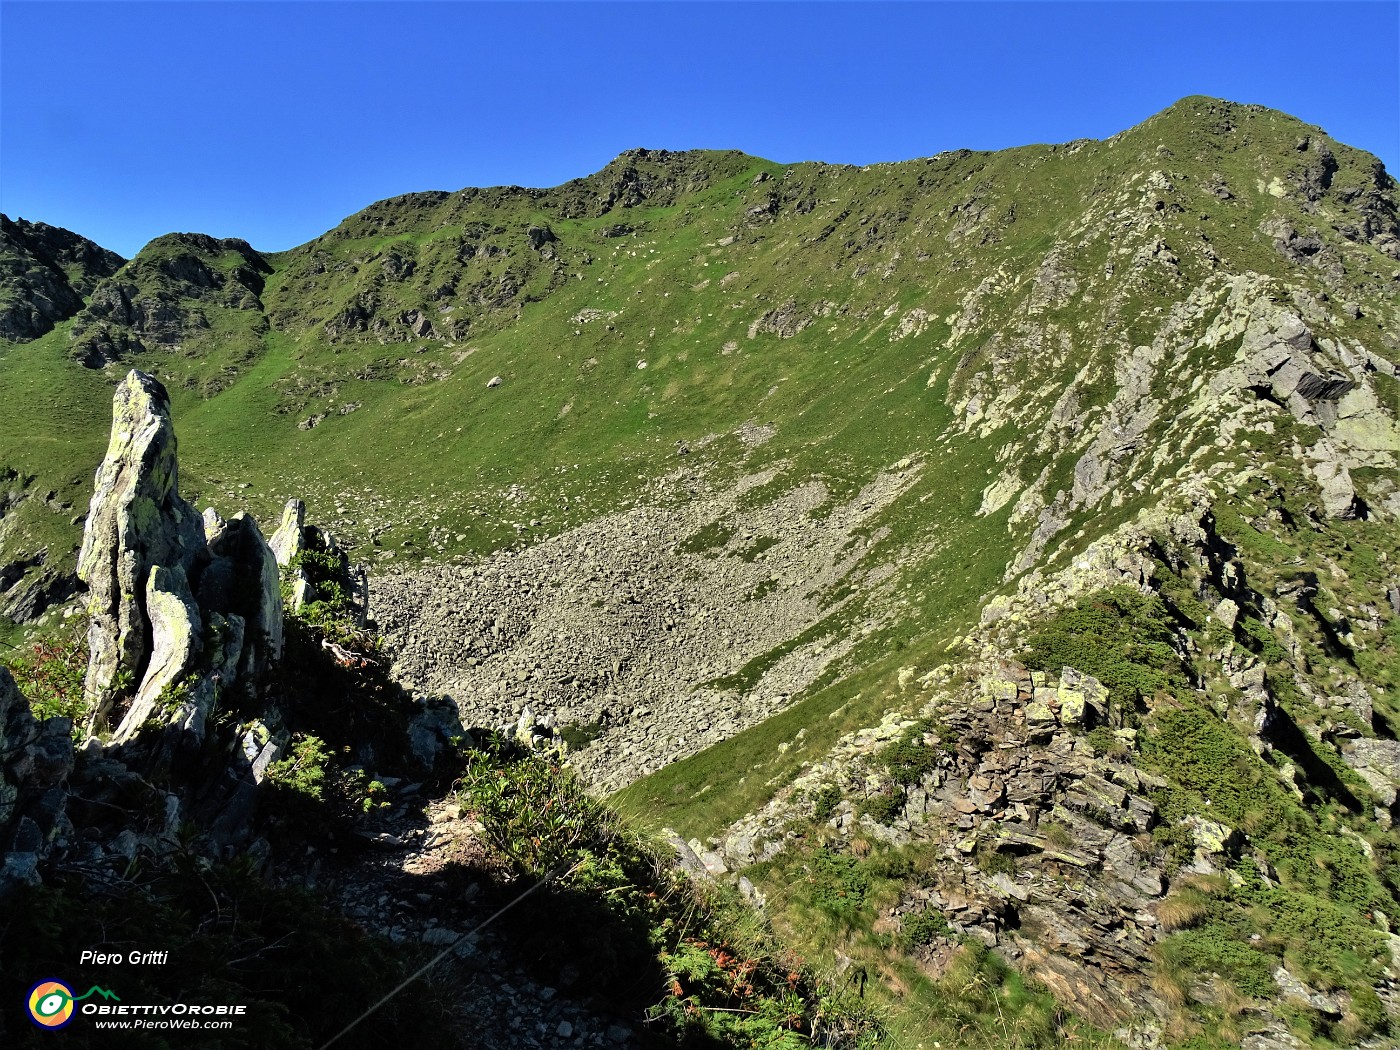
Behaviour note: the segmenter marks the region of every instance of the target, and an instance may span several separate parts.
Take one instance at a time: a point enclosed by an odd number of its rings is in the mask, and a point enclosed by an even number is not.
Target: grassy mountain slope
[[[1039,625],[1101,589],[1127,582],[1170,600],[1173,672],[1107,729],[1142,731],[1121,761],[1164,779],[1156,827],[1208,812],[1200,782],[1211,760],[1171,751],[1173,701],[1254,777],[1263,798],[1302,814],[1287,850],[1314,848],[1344,824],[1369,844],[1328,862],[1361,871],[1358,894],[1291,875],[1290,889],[1338,909],[1340,929],[1386,909],[1383,873],[1392,846],[1383,741],[1394,740],[1400,599],[1391,580],[1400,500],[1396,186],[1378,162],[1277,111],[1193,97],[1112,138],[869,166],[779,165],[734,153],[629,151],[597,174],[548,191],[513,188],[405,195],[371,206],[313,242],[276,256],[190,234],[160,238],[91,292],[77,317],[30,341],[0,344],[0,463],[14,478],[0,530],[0,564],[70,550],[105,431],[110,379],[133,365],[161,375],[174,394],[187,496],[272,520],[284,499],[299,495],[374,570],[466,559],[509,584],[462,583],[463,604],[512,611],[450,635],[409,673],[463,701],[534,707],[597,736],[591,753],[625,756],[601,782],[633,782],[618,800],[643,818],[725,842],[750,815],[771,814],[765,837],[788,843],[773,886],[849,864],[854,834],[827,805],[897,823],[916,855],[880,868],[849,912],[775,892],[820,952],[860,953],[891,989],[922,982],[908,962],[930,943],[879,937],[940,840],[882,775],[873,744],[962,706],[994,653],[1030,658]],[[1161,923],[1144,925],[1129,998],[1187,1040],[1221,1010],[1188,976],[1223,972],[1207,951],[1185,960]],[[593,623],[585,587],[598,581],[629,592],[650,636],[680,631],[679,662],[639,643],[630,664],[604,659],[621,644],[607,631],[556,645],[555,626]],[[626,559],[627,532],[653,512],[671,593],[644,594],[621,561],[578,570],[585,548]],[[544,549],[555,589],[578,599],[557,625],[510,605],[541,582],[511,576],[499,551]],[[1368,1005],[1280,1016],[1307,1040],[1385,1038]],[[790,634],[711,642],[707,606],[740,601]],[[1353,966],[1332,956],[1308,975],[1363,1000],[1386,964],[1376,946]],[[1226,559],[1174,541],[1159,523],[1208,512]],[[1309,744],[1259,735],[1257,685]],[[831,753],[880,723],[893,728],[855,749],[864,772],[827,768]],[[1261,960],[1249,959],[1231,994],[1262,997]],[[741,591],[708,600],[685,580],[740,579]],[[1197,903],[1228,928],[1254,902]],[[1181,861],[1147,831],[1143,849],[1156,871]],[[1266,835],[1247,805],[1227,818],[1242,835]],[[1138,568],[1132,580],[1094,553],[1111,547]],[[433,567],[404,584],[425,594],[446,578]],[[1049,878],[1043,835],[1024,877]],[[665,739],[665,766],[630,759]],[[1093,644],[1066,662],[1092,675]],[[984,774],[944,763],[955,779]]]

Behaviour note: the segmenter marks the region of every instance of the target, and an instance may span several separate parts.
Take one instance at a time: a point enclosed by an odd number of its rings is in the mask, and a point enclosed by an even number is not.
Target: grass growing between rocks
[[[767,907],[785,938],[806,958],[811,959],[885,1018],[887,1044],[905,1050],[935,1046],[1022,1050],[1056,1047],[1118,1048],[1117,1041],[1064,1014],[1047,992],[1031,985],[980,942],[956,934],[942,915],[932,910],[905,914],[896,920],[882,917],[937,858],[927,846],[892,848],[859,838],[848,843],[823,841],[822,831],[813,826],[802,841],[772,860],[749,868],[748,873],[768,897]]]
[[[1196,614],[1184,636],[1192,645],[1231,644],[1229,632],[1212,631],[1188,581],[1164,577],[1163,592],[1174,595],[1175,616],[1160,599],[1119,589],[1093,594],[1042,624],[1031,635],[1026,663],[1048,668],[1063,662],[1099,676],[1119,700],[1142,712],[1134,759],[1142,768],[1165,778],[1170,786],[1154,794],[1162,819],[1153,836],[1179,866],[1192,860],[1194,841],[1184,822],[1200,818],[1244,835],[1245,845],[1227,857],[1228,868],[1219,876],[1184,876],[1183,887],[1163,903],[1161,916],[1167,935],[1157,946],[1157,983],[1182,1012],[1177,1025],[1183,1034],[1223,1024],[1222,1041],[1181,1044],[1227,1046],[1240,1037],[1239,1011],[1190,999],[1194,981],[1219,980],[1240,1003],[1279,994],[1273,972],[1280,965],[1313,988],[1339,995],[1336,1013],[1308,1009],[1297,1016],[1301,1034],[1310,1039],[1336,1040],[1344,1045],[1391,1030],[1373,990],[1389,952],[1374,915],[1393,913],[1399,905],[1390,862],[1400,840],[1370,817],[1366,786],[1328,748],[1307,738],[1282,711],[1266,750],[1250,744],[1251,727],[1204,702],[1219,671],[1200,661],[1192,670],[1203,676],[1201,693],[1186,684],[1181,616]],[[1240,618],[1235,635],[1283,671],[1292,665],[1277,634],[1257,621]]]

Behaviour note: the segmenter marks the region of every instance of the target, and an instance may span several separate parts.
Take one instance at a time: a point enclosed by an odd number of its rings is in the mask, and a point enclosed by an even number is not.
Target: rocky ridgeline
[[[1345,333],[1346,311],[1304,289],[1257,273],[1213,274],[1192,288],[1173,268],[1182,296],[1160,321],[1149,345],[1116,345],[1111,327],[1101,339],[1107,359],[1086,364],[1051,400],[1051,388],[1024,397],[1031,349],[1071,346],[1074,335],[1035,310],[1037,286],[1024,277],[1026,310],[1007,332],[978,316],[975,295],[963,311],[968,328],[989,338],[982,360],[971,363],[950,398],[964,433],[990,439],[993,434],[1011,436],[997,454],[1004,468],[984,492],[980,513],[991,514],[1011,504],[1010,528],[1034,527],[1020,554],[1007,566],[1006,579],[1036,568],[1079,515],[1107,509],[1166,484],[1178,488],[1204,476],[1236,484],[1242,465],[1293,486],[1316,486],[1319,518],[1399,517],[1400,426],[1383,393],[1397,369],[1378,339],[1373,346]],[[1073,484],[1052,493],[1048,466],[1035,478],[1021,477],[1022,465],[1049,455],[1073,458]],[[1256,448],[1292,431],[1281,459],[1266,459]],[[1106,404],[1094,405],[1095,388],[1108,384],[1115,394]]]
[[[0,280],[6,287],[0,298],[0,339],[26,341],[39,337],[82,308],[84,300],[103,278],[111,277],[124,262],[123,258],[69,231],[43,224],[0,215]]]
[[[1191,508],[1183,513],[1156,507],[1088,547],[1060,572],[1031,571],[1021,578],[1014,594],[994,598],[983,607],[980,626],[959,642],[974,647],[984,661],[1020,647],[1026,626],[1095,589],[1125,583],[1149,594],[1156,588],[1164,548],[1208,581],[1206,593],[1214,607],[1210,618],[1227,632],[1227,640],[1202,652],[1189,638],[1179,639],[1185,653],[1205,656],[1236,696],[1224,714],[1251,728],[1247,739],[1256,752],[1266,755],[1281,740],[1304,733],[1333,750],[1377,793],[1372,816],[1384,828],[1400,819],[1400,743],[1386,735],[1366,737],[1356,727],[1373,727],[1376,684],[1366,682],[1354,668],[1332,667],[1323,683],[1296,672],[1290,683],[1317,709],[1317,724],[1300,727],[1284,710],[1271,687],[1265,662],[1243,643],[1246,609],[1278,638],[1294,668],[1310,670],[1290,609],[1320,634],[1347,650],[1367,646],[1356,634],[1379,636],[1386,621],[1385,611],[1362,601],[1323,611],[1317,604],[1318,584],[1307,572],[1277,579],[1269,591],[1260,590],[1235,548],[1217,531],[1209,482],[1200,481],[1182,488],[1178,500]],[[1391,615],[1400,616],[1400,586],[1390,583],[1385,592]],[[1340,564],[1329,568],[1335,586],[1351,582]],[[1255,566],[1272,571],[1280,566]]]
[[[466,725],[528,734],[572,727],[595,739],[572,755],[571,762],[593,785],[611,790],[766,719],[850,648],[861,627],[822,635],[773,662],[748,688],[726,687],[721,680],[823,620],[850,598],[836,596],[837,585],[876,589],[889,569],[864,562],[870,543],[858,530],[916,480],[919,469],[906,461],[819,519],[810,513],[830,500],[823,484],[813,480],[758,508],[743,507],[742,495],[776,476],[776,467],[675,507],[645,505],[589,523],[515,553],[506,552],[466,567],[437,567],[371,581],[370,613],[396,654],[395,675],[408,687],[423,694],[446,694],[456,702]],[[699,472],[683,471],[667,480],[677,492],[705,485]]]

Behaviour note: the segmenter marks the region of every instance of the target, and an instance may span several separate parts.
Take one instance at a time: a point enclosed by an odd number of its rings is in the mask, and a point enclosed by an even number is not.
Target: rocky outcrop
[[[1341,750],[1345,761],[1365,780],[1375,793],[1377,802],[1375,813],[1378,822],[1387,827],[1391,826],[1397,815],[1397,795],[1400,791],[1400,741],[1362,738],[1351,741]]]
[[[0,616],[18,623],[29,623],[37,620],[50,608],[67,600],[79,591],[79,582],[73,574],[54,567],[45,567],[31,573],[23,579],[7,587],[0,576]],[[0,567],[0,572],[17,564],[12,562],[10,566]]]
[[[36,719],[8,671],[0,666],[0,900],[15,884],[38,883],[38,865],[57,838],[71,828],[66,815],[66,783],[74,764],[69,718]]]
[[[56,324],[77,313],[100,279],[111,276],[125,262],[121,257],[68,230],[0,215],[0,340],[29,341],[49,332]]]
[[[1211,378],[1210,385],[1225,405],[1236,392],[1251,391],[1260,400],[1280,407],[1299,423],[1317,428],[1323,433],[1308,447],[1293,452],[1318,487],[1323,514],[1336,520],[1366,516],[1370,510],[1357,491],[1351,472],[1362,467],[1393,471],[1400,448],[1400,428],[1373,388],[1376,374],[1394,374],[1393,365],[1362,345],[1318,337],[1297,311],[1273,302],[1265,283],[1256,278],[1238,278],[1232,283],[1235,294],[1255,297],[1243,312],[1223,313],[1206,337],[1216,342],[1239,335],[1240,345],[1231,364]]]
[[[1086,1016],[1121,1022],[1150,1007],[1152,997],[1141,976],[1150,969],[1151,947],[1162,933],[1154,908],[1167,891],[1166,858],[1152,847],[1149,834],[1160,820],[1149,793],[1166,783],[1136,768],[1127,755],[1100,754],[1088,745],[1084,730],[1105,723],[1107,690],[1095,679],[1066,666],[1056,677],[1003,661],[984,665],[970,695],[928,711],[924,722],[895,716],[846,740],[828,759],[798,778],[789,800],[737,824],[717,844],[728,867],[739,870],[784,848],[789,819],[826,784],[836,784],[855,797],[839,802],[825,824],[843,838],[866,837],[901,845],[916,841],[935,843],[943,859],[885,918],[896,923],[933,908],[949,921],[948,950],[963,936],[980,940],[1050,987],[1059,999]],[[907,787],[893,788],[877,761],[884,748],[899,739],[928,754],[928,771]],[[1226,850],[1227,844],[1202,834],[1197,852],[1203,867]],[[870,804],[888,797],[899,803],[877,819]],[[1066,883],[1075,885],[1072,901],[1063,896]]]
[[[79,576],[88,586],[92,622],[89,634],[91,656],[85,690],[94,710],[94,725],[102,723],[111,708],[119,671],[135,677],[138,685],[149,661],[151,649],[145,591],[153,568],[180,569],[186,579],[198,577],[209,557],[200,515],[179,496],[175,440],[168,393],[156,379],[133,370],[117,388],[110,443],[97,475],[78,565]]]
[[[77,315],[70,335],[72,343],[71,355],[87,367],[100,368],[131,353],[158,348],[180,349],[206,338],[219,328],[219,316],[243,315],[230,331],[221,332],[221,342],[232,346],[246,341],[245,330],[259,336],[267,327],[260,296],[271,267],[253,248],[240,239],[218,239],[200,234],[169,234],[149,243],[134,259],[96,287]],[[246,353],[254,352],[254,342],[238,348]]]
[[[179,495],[175,440],[167,392],[154,378],[133,370],[117,389],[111,442],[97,477],[78,567],[90,590],[90,661],[85,685],[95,731],[104,729],[118,700],[131,700],[114,732],[118,743],[131,740],[153,721],[199,735],[219,691],[249,693],[282,651],[282,611],[277,563],[255,522],[241,513],[226,521],[212,510],[201,516]]]
[[[303,532],[305,525],[305,503],[299,499],[291,499],[285,506],[279,527],[274,533],[270,541],[270,545],[278,565],[284,568],[291,566],[304,549]]]

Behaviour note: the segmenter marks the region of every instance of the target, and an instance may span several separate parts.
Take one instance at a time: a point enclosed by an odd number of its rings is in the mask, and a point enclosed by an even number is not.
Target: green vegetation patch
[[[1136,711],[1143,701],[1167,690],[1186,686],[1180,658],[1172,644],[1173,634],[1170,616],[1159,597],[1143,594],[1127,586],[1116,586],[1087,596],[1041,625],[1030,637],[1023,658],[1028,667],[1057,675],[1065,665],[1095,677],[1108,688],[1112,709],[1127,714]]]
[[[0,663],[9,669],[21,693],[29,700],[31,712],[39,719],[62,717],[72,719],[75,740],[85,735],[85,719],[87,712],[83,689],[89,654],[85,635],[76,630],[6,650],[0,648]]]
[[[722,1045],[797,1048],[823,1032],[832,1047],[872,1046],[881,1033],[878,1023],[858,1000],[817,982],[795,957],[779,948],[754,911],[724,890],[699,891],[656,848],[642,839],[549,755],[517,753],[502,745],[469,754],[461,782],[460,802],[480,819],[489,839],[523,880],[550,879],[549,886],[512,910],[504,920],[512,938],[528,957],[538,948],[541,960],[588,958],[584,989],[646,1014],[662,1033],[684,1046]],[[849,907],[858,908],[869,885],[857,868],[832,861],[833,907],[845,893]]]

